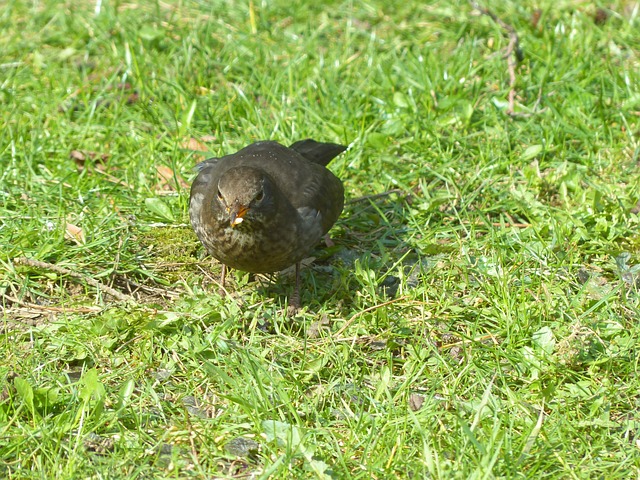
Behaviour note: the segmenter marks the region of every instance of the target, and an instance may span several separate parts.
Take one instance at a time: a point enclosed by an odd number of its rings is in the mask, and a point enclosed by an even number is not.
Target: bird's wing
[[[208,159],[203,161],[197,164],[193,167],[196,171],[200,172],[201,171],[205,168],[209,166],[213,166],[219,162],[220,158],[210,158]]]
[[[292,206],[307,220],[320,220],[324,234],[335,222],[343,209],[344,193],[342,182],[319,162],[314,161],[301,153],[296,148],[302,149],[307,155],[329,160],[346,149],[345,147],[333,144],[324,144],[309,139],[294,143],[296,149],[286,147],[274,141],[263,141],[252,144],[232,155],[207,160],[199,165],[200,171],[212,167],[208,173],[218,177],[231,166],[239,163],[261,169],[271,177],[280,190],[287,198]]]
[[[301,217],[308,221],[320,222],[322,226],[322,234],[326,233],[339,217],[342,211],[344,203],[344,191],[341,181],[330,172],[322,167],[322,170],[317,170],[313,176],[302,182],[297,198],[292,199],[292,204],[297,210]]]

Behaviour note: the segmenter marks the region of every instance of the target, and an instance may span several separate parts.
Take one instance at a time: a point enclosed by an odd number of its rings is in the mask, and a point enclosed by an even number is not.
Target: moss
[[[168,280],[173,281],[184,277],[184,274],[196,271],[197,266],[202,248],[192,229],[187,227],[179,227],[173,228],[161,227],[138,233],[141,249],[145,251],[150,258],[150,263],[155,271]]]

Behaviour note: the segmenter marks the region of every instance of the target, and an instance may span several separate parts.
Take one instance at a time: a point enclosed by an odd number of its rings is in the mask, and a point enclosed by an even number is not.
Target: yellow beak
[[[237,205],[231,213],[231,217],[230,222],[231,227],[235,227],[244,221],[244,215],[248,212],[249,208],[245,206],[241,205]]]

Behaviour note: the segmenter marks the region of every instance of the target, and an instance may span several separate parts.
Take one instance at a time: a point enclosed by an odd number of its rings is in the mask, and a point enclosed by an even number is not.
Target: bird
[[[295,142],[288,147],[274,141],[260,141],[249,145],[233,154],[206,160],[195,166],[198,172],[191,186],[189,210],[191,224],[198,238],[210,255],[222,263],[221,282],[223,288],[227,267],[253,273],[268,273],[281,271],[295,264],[295,287],[289,302],[288,313],[295,313],[300,307],[300,263],[339,218],[344,206],[344,188],[341,180],[325,167],[329,162],[348,148],[342,145],[306,139]]]

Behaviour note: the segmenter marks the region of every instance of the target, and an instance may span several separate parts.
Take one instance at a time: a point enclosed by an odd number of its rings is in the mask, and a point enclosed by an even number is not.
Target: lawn
[[[11,479],[233,478],[640,479],[640,3],[631,0],[507,2],[345,0],[320,2],[265,1],[3,1],[0,11],[0,477]],[[302,310],[293,318],[285,315],[294,277],[286,273],[264,276],[231,271],[224,294],[219,285],[220,265],[204,252],[188,222],[189,187],[199,160],[232,153],[256,140],[271,139],[287,145],[306,137],[350,146],[328,166],[344,183],[348,203],[330,234],[334,245],[319,244],[302,272]]]

